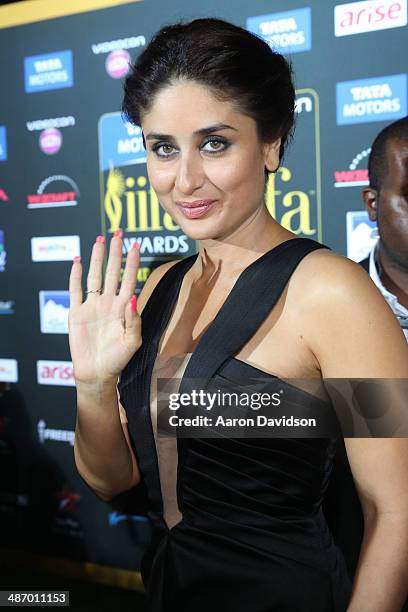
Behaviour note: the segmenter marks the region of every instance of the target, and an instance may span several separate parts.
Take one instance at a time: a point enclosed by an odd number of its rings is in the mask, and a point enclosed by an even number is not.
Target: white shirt
[[[408,324],[408,309],[397,301],[398,300],[396,296],[385,288],[381,281],[379,272],[380,266],[378,258],[378,247],[379,241],[377,241],[371,251],[369,258],[369,275],[384,297],[392,309],[395,315],[399,317],[407,317],[405,324]],[[403,327],[403,331],[408,342],[408,329]],[[397,320],[401,323],[400,319]]]

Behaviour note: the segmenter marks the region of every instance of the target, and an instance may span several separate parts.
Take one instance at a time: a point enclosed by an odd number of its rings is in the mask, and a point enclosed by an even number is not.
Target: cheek
[[[262,180],[263,174],[263,169],[257,161],[252,157],[246,155],[225,161],[221,159],[207,165],[205,170],[208,178],[211,182],[224,192],[253,192],[255,186]]]
[[[408,235],[408,204],[405,199],[398,197],[390,197],[387,201],[387,203],[380,202],[379,209],[379,225],[382,230],[388,234],[391,239],[400,235],[401,234]]]
[[[174,183],[174,172],[170,168],[163,165],[148,161],[147,162],[147,172],[150,184],[154,190],[158,194],[165,194],[171,191],[172,187]]]

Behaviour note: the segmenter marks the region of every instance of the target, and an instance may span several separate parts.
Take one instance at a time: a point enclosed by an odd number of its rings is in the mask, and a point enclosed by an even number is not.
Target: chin
[[[200,228],[198,224],[179,224],[180,228],[184,233],[188,237],[193,240],[214,240],[219,239],[221,233],[218,228],[212,227],[204,227],[204,224]]]

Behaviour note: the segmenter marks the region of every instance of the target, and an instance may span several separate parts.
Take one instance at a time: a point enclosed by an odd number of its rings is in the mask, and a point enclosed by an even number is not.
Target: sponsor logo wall
[[[0,279],[0,377],[0,388],[6,390],[0,409],[0,448],[7,449],[9,474],[20,474],[0,487],[0,537],[12,548],[64,557],[84,564],[90,562],[137,572],[150,533],[143,504],[134,490],[121,508],[110,508],[93,494],[75,470],[73,451],[76,408],[75,377],[68,346],[69,276],[73,257],[81,254],[85,270],[82,281],[84,290],[93,240],[100,233],[109,241],[116,228],[124,229],[123,263],[134,242],[139,242],[141,258],[137,294],[156,265],[196,253],[197,246],[162,208],[148,177],[141,128],[125,122],[121,114],[122,82],[132,62],[145,48],[152,34],[163,24],[175,21],[175,14],[195,16],[187,0],[161,3],[160,15],[154,3],[140,2],[2,30],[0,41],[4,99],[0,113]],[[296,89],[296,133],[279,170],[270,177],[265,199],[269,212],[280,224],[299,235],[318,240],[356,261],[363,260],[377,240],[377,229],[365,213],[360,191],[369,183],[367,160],[374,137],[387,123],[407,115],[407,67],[404,52],[407,34],[407,0],[371,0],[338,4],[333,0],[291,4],[278,0],[268,8],[263,0],[246,3],[225,3],[222,16],[254,33],[292,60]],[[13,48],[13,68],[6,62]],[[40,497],[42,482],[50,485]],[[205,14],[206,0],[199,10]]]

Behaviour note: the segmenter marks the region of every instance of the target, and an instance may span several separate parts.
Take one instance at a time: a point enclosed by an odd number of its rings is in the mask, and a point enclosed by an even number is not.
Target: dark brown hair
[[[281,163],[289,137],[293,134],[295,111],[295,92],[292,80],[292,69],[290,64],[281,54],[274,52],[264,40],[244,29],[226,21],[215,18],[201,18],[185,23],[180,22],[164,26],[155,34],[146,48],[136,59],[129,74],[125,79],[122,111],[125,119],[140,126],[143,113],[148,112],[156,94],[177,79],[187,79],[209,87],[216,99],[232,101],[237,110],[255,119],[259,140],[264,143],[281,138],[279,157]],[[265,168],[265,176],[269,174]]]

